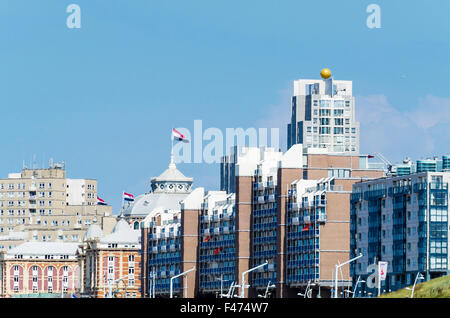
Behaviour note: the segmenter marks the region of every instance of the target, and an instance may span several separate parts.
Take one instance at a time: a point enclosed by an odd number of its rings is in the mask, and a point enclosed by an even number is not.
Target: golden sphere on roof
[[[330,69],[326,68],[325,68],[323,69],[322,69],[320,73],[322,78],[325,79],[329,79],[327,78],[331,77],[331,73]]]

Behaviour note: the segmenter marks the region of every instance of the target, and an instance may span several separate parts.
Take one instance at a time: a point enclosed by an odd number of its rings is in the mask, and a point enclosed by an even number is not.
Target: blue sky
[[[52,157],[57,161],[66,160],[68,176],[74,178],[96,178],[99,182],[99,195],[118,209],[122,190],[137,194],[148,191],[150,177],[159,175],[167,166],[170,153],[170,132],[172,127],[193,128],[194,119],[202,119],[204,127],[232,128],[237,127],[280,127],[283,137],[290,109],[289,98],[294,78],[318,78],[321,67],[330,67],[335,79],[353,80],[358,118],[361,122],[361,151],[366,153],[378,151],[395,162],[408,155],[414,159],[447,153],[449,148],[450,95],[447,77],[450,72],[449,2],[445,0],[421,1],[285,1],[246,1],[70,0],[2,0],[0,4],[0,37],[1,41],[0,102],[2,112],[0,148],[4,150],[0,159],[0,175],[5,178],[8,172],[20,171],[24,159],[28,164],[35,153],[38,167]],[[195,185],[215,189],[219,187],[218,164],[178,164],[184,175],[195,177]],[[366,6],[371,3],[380,4],[382,29],[366,28]],[[73,2],[81,7],[82,29],[68,29],[66,7]]]

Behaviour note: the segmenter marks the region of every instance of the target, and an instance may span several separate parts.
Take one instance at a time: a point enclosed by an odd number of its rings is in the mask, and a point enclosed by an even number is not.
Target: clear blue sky
[[[51,157],[58,161],[66,160],[68,176],[74,178],[96,178],[99,182],[99,196],[112,203],[116,214],[120,203],[122,190],[137,194],[148,191],[150,177],[159,175],[167,167],[170,153],[170,132],[172,127],[192,128],[194,119],[202,119],[204,127],[278,127],[284,132],[290,109],[289,98],[293,79],[317,78],[322,67],[330,67],[335,79],[353,80],[358,118],[361,122],[361,151],[366,152],[379,151],[395,162],[408,155],[415,159],[422,156],[440,155],[449,151],[450,95],[448,82],[450,47],[450,4],[449,0],[417,1],[348,1],[248,0],[244,1],[90,0],[2,0],[0,4],[0,72],[1,138],[0,175],[5,178],[8,172],[20,171],[24,159],[28,164],[35,153],[39,167]],[[195,177],[195,185],[217,190],[219,186],[219,165],[195,164],[178,164],[184,175]],[[366,28],[366,6],[371,3],[380,4],[382,12],[382,29]],[[72,2],[81,6],[82,29],[66,28],[66,7]]]

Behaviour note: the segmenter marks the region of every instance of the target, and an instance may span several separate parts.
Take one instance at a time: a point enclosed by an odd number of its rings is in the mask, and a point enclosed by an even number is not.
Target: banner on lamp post
[[[378,265],[378,273],[379,281],[382,281],[386,279],[386,275],[388,266],[388,262],[379,262]]]

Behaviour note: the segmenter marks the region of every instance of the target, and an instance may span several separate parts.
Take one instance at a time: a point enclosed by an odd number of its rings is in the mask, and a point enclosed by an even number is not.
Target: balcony
[[[215,228],[214,229],[214,234],[216,235],[220,234],[220,229],[221,228],[217,227]]]
[[[264,189],[264,184],[262,182],[258,182],[260,183],[257,183],[257,189],[260,190]]]
[[[292,224],[295,225],[299,225],[299,218],[297,217],[293,217],[292,220]]]
[[[167,251],[166,246],[167,245],[161,245],[161,252],[166,252]]]
[[[362,197],[362,193],[360,192],[354,192],[356,193],[352,193],[351,196],[351,202],[357,202],[361,201]]]
[[[317,215],[316,216],[316,220],[319,222],[326,222],[326,215],[325,213],[321,213]]]
[[[203,232],[204,235],[210,235],[210,229],[208,228],[209,229],[204,229]]]
[[[427,189],[427,184],[426,182],[423,182],[419,183],[415,183],[413,187],[414,188],[414,192],[419,192],[428,190]]]
[[[386,197],[386,189],[377,189],[375,190],[365,191],[364,194],[364,199],[367,200],[379,199],[385,197]]]
[[[262,204],[265,203],[264,196],[259,196],[258,199],[258,203]]]
[[[268,202],[275,202],[276,201],[275,198],[275,194],[270,194],[268,197]]]
[[[229,232],[229,227],[225,227],[224,226],[223,231],[224,234],[228,234],[230,231]]]
[[[448,183],[441,183],[437,182],[434,182],[430,183],[430,190],[447,190],[448,188]]]
[[[173,252],[174,251],[176,250],[176,245],[175,244],[171,244],[169,248],[169,250]]]
[[[410,185],[406,185],[404,186],[400,186],[390,187],[389,190],[389,194],[390,196],[403,195],[411,193],[411,187]]]
[[[315,200],[314,202],[314,206],[317,206],[322,207],[326,206],[327,202],[326,200]]]
[[[152,249],[152,253],[158,253],[158,247],[157,246],[153,246]]]

